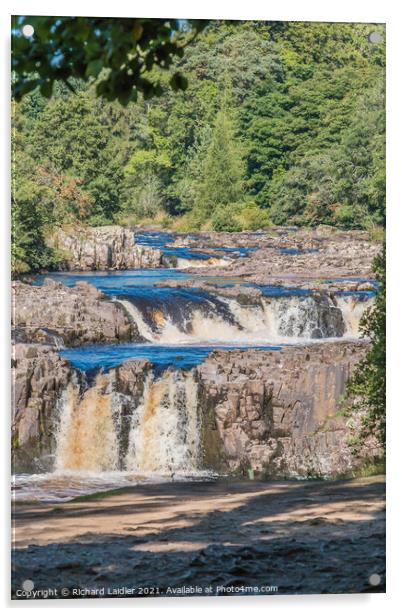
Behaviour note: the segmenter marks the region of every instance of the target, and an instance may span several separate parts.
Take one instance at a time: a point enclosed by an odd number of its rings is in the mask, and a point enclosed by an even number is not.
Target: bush
[[[247,230],[254,231],[266,228],[271,226],[272,224],[267,211],[261,208],[255,203],[248,203],[243,206],[239,213],[235,216],[240,225],[242,230]]]
[[[88,225],[91,226],[102,226],[114,224],[114,222],[103,214],[94,214],[88,218]]]
[[[237,232],[242,230],[241,225],[233,214],[233,206],[226,206],[224,207],[220,207],[216,209],[212,217],[212,227],[214,231],[221,232]]]
[[[370,241],[379,241],[384,242],[385,240],[385,231],[384,227],[377,225],[375,225],[370,228],[369,229],[369,237]]]
[[[173,231],[181,232],[185,233],[195,231],[200,231],[202,224],[202,220],[200,216],[198,211],[194,210],[186,213],[182,216],[173,221],[170,227]]]
[[[334,214],[334,221],[336,225],[344,228],[351,229],[355,228],[359,226],[356,222],[356,209],[349,205],[341,205],[335,209]]]
[[[344,411],[346,415],[362,416],[361,426],[352,443],[357,453],[369,440],[374,438],[385,450],[386,404],[386,336],[386,269],[385,244],[382,253],[376,256],[373,263],[373,267],[379,286],[374,305],[366,310],[360,322],[360,333],[371,340],[371,344],[365,356],[357,365],[347,384],[347,393]]]

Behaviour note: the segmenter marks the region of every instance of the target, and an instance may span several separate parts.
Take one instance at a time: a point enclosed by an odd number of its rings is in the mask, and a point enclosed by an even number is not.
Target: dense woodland
[[[57,225],[139,224],[153,221],[176,230],[236,230],[265,228],[272,224],[301,225],[329,224],[343,228],[375,229],[385,223],[385,104],[384,100],[385,34],[382,26],[374,26],[383,36],[378,44],[368,41],[374,25],[350,24],[247,22],[211,22],[168,70],[154,69],[155,77],[164,84],[161,95],[122,104],[95,96],[96,80],[88,84],[75,80],[75,93],[59,83],[48,101],[37,89],[13,104],[13,272],[55,267],[60,255],[46,246],[46,238]],[[186,91],[173,91],[168,83],[179,68],[189,82]]]

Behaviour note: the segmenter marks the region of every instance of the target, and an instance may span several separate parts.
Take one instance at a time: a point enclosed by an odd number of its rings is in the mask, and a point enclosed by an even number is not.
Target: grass
[[[342,480],[352,479],[359,478],[365,478],[378,475],[386,475],[386,465],[385,458],[380,458],[367,462],[360,467],[350,471],[337,475],[335,479]]]
[[[375,226],[369,229],[369,237],[370,241],[385,241],[385,228],[381,226]]]
[[[116,221],[117,224],[125,226],[138,226],[142,227],[151,226],[159,226],[163,228],[170,228],[173,223],[173,218],[169,215],[163,212],[162,212],[152,217],[139,217],[134,214],[121,215]]]
[[[204,212],[198,212],[194,210],[185,213],[179,216],[172,216],[164,212],[160,212],[153,217],[139,217],[133,214],[122,216],[116,221],[120,225],[145,227],[150,226],[158,226],[158,227],[184,233],[201,231],[202,232],[208,232],[213,231],[213,221],[212,217],[207,217]],[[241,231],[254,231],[260,229],[270,229],[272,224],[266,211],[254,204],[244,204],[238,207],[233,216]]]

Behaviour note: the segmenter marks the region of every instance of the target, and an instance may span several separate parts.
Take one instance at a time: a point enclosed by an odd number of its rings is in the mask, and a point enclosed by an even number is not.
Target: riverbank
[[[346,481],[280,481],[274,482],[221,480],[197,483],[189,482],[139,486],[59,504],[33,503],[16,503],[13,508],[14,540],[13,561],[13,594],[27,578],[33,581],[36,589],[67,588],[66,597],[74,597],[74,589],[135,589],[122,596],[141,596],[140,588],[154,589],[154,594],[169,595],[168,588],[212,587],[211,594],[232,594],[217,587],[270,587],[266,594],[383,592],[385,588],[385,487],[383,475]]]

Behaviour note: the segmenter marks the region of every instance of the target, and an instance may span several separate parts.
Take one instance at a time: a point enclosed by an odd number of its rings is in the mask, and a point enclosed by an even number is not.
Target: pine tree
[[[196,207],[202,210],[210,217],[219,206],[224,206],[236,203],[244,197],[244,188],[245,166],[243,155],[243,146],[236,136],[236,126],[233,112],[229,106],[229,91],[226,86],[220,109],[216,117],[209,144],[206,150],[205,158],[201,163],[201,179],[199,183],[196,203]]]

